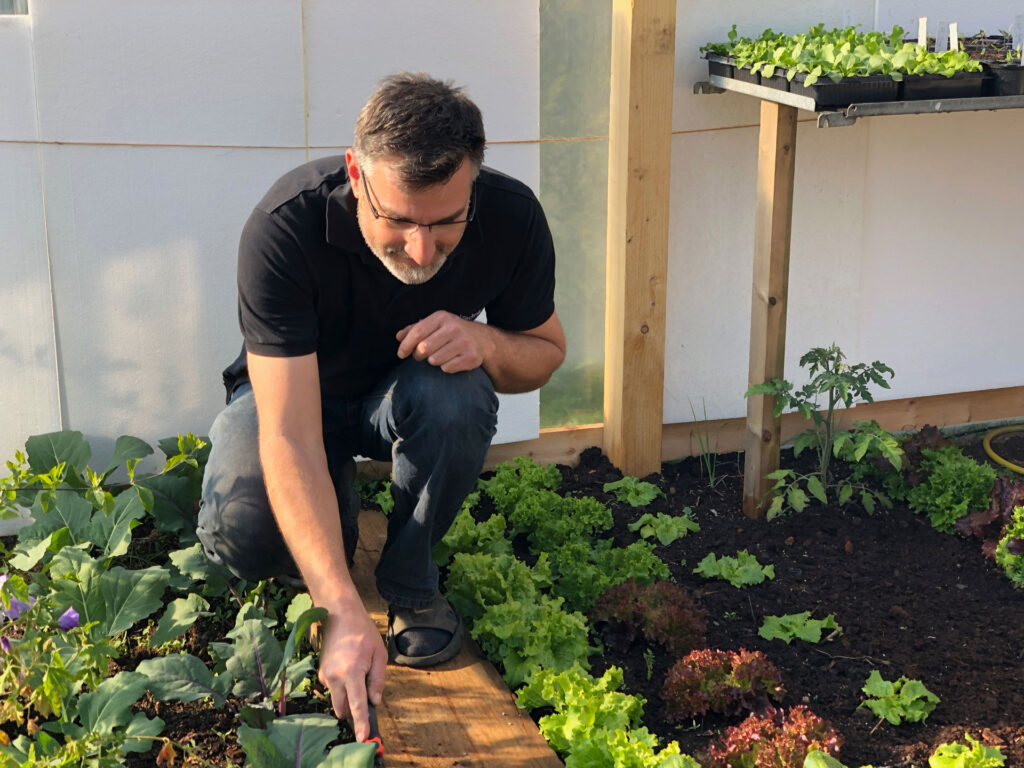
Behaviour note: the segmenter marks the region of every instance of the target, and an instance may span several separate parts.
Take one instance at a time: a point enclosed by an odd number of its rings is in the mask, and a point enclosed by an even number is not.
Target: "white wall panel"
[[[4,277],[0,282],[0,376],[0,466],[23,446],[27,436],[60,429],[60,414],[43,215],[38,152],[34,145],[0,145],[0,168],[4,169],[0,186],[0,268]]]
[[[250,210],[278,176],[304,159],[302,150],[245,150],[107,147],[46,147],[44,151],[50,243],[55,275],[57,318],[62,351],[68,425],[94,438],[94,453],[101,453],[112,438],[125,433],[151,440],[185,431],[205,434],[225,400],[219,373],[237,354],[242,339],[237,328],[235,273],[238,237]]]
[[[874,4],[873,0],[797,0],[788,3],[733,0],[711,3],[694,0],[678,0],[676,16],[676,61],[673,106],[673,131],[756,124],[758,120],[758,100],[730,92],[713,96],[692,94],[693,83],[707,79],[707,63],[701,56],[698,49],[709,42],[724,42],[733,23],[737,23],[737,31],[741,36],[758,37],[765,28],[790,34],[804,32],[815,24],[824,23],[827,27],[861,25],[865,29],[871,29]]]
[[[37,138],[35,105],[32,66],[30,17],[26,15],[0,15],[0,86],[0,139],[23,140],[33,140]]]
[[[861,353],[888,362],[896,371],[891,398],[907,397],[1020,385],[1024,379],[1024,359],[1018,351],[1024,264],[1021,254],[1024,237],[1024,218],[1019,214],[1024,163],[1015,138],[1024,135],[1024,113],[1010,112],[893,117],[872,125],[867,164],[862,265]]]
[[[310,143],[315,146],[350,145],[358,112],[382,76],[401,70],[422,71],[464,87],[483,112],[489,139],[536,139],[539,128],[539,99],[537,93],[539,70],[539,14],[536,0],[452,0],[448,2],[408,2],[404,0],[380,0],[370,3],[305,0],[305,41],[308,70]]]
[[[723,418],[745,415],[749,349],[757,147],[757,129],[747,128],[674,136],[667,315],[665,423],[692,421],[691,404],[698,417]],[[811,124],[800,124],[798,131],[786,350],[786,377],[803,381],[797,360],[811,347],[838,343],[851,359],[857,354],[857,304],[860,276],[861,199],[865,182],[862,158],[867,132],[859,127],[837,131],[820,131]]]
[[[1024,13],[1024,6],[1014,0],[1002,0],[974,3],[966,3],[961,0],[877,0],[879,28],[890,29],[897,24],[906,29],[911,37],[917,37],[917,19],[923,15],[929,19],[929,35],[935,35],[939,22],[958,22],[960,35],[970,35],[984,28],[989,34],[997,34],[1000,29],[1009,29],[1016,15]]]
[[[301,19],[299,3],[274,0],[177,0],[172,3],[142,3],[119,0],[48,0],[32,4],[42,139],[93,142],[226,144],[302,146],[304,139]]]

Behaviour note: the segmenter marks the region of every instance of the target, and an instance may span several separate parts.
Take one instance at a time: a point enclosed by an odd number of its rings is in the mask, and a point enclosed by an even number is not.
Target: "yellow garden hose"
[[[995,461],[1001,465],[1019,474],[1024,474],[1024,468],[996,454],[991,445],[992,439],[1001,435],[1013,432],[1020,432],[1024,431],[1024,425],[1013,425],[995,429],[987,433],[983,440],[983,446],[987,454]]]

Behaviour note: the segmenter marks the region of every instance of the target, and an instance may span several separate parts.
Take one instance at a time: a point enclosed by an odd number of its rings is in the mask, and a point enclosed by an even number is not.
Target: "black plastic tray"
[[[838,107],[856,103],[894,101],[899,98],[900,84],[887,75],[872,75],[857,77],[847,77],[837,82],[828,77],[820,78],[810,86],[803,85],[807,75],[803,73],[797,73],[790,85],[789,92],[813,98],[818,107]]]
[[[761,73],[761,85],[783,91],[790,91],[790,82],[787,77],[787,70],[783,68],[776,68],[772,76],[768,77]]]
[[[704,55],[708,63],[708,67],[709,75],[718,75],[731,78],[734,76],[735,68],[731,57],[709,52]]]
[[[984,83],[984,72],[959,72],[951,77],[930,74],[920,75],[905,75],[902,83],[901,96],[902,100],[928,100],[950,98],[971,98],[981,96]]]
[[[990,76],[987,80],[989,84],[987,94],[995,96],[1007,96],[1024,95],[1024,67],[1015,65],[986,64],[986,70]]]

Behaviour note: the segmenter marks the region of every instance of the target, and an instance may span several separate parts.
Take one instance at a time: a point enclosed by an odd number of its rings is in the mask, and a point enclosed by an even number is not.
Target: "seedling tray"
[[[790,91],[790,82],[787,76],[787,69],[777,68],[771,77],[766,77],[762,72],[761,77],[761,84],[768,87],[783,91]]]
[[[959,72],[951,77],[930,74],[905,76],[902,85],[902,100],[910,101],[915,100],[926,100],[956,98],[969,98],[981,96],[984,81],[982,72]]]
[[[986,66],[990,76],[987,80],[989,90],[987,95],[1000,96],[1009,96],[1024,95],[1024,67],[1020,66],[991,64]]]
[[[847,77],[837,82],[827,78],[820,78],[810,86],[803,85],[807,75],[798,73],[790,84],[790,92],[812,98],[818,107],[837,107],[857,103],[888,101],[896,101],[899,97],[899,83],[887,75],[874,75],[858,77]]]
[[[708,67],[709,75],[718,75],[730,78],[734,76],[735,69],[733,61],[731,57],[726,56],[709,52],[704,55],[708,63]]]

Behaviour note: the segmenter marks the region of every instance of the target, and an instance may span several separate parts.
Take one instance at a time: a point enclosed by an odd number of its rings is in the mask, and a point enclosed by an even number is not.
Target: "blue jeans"
[[[495,430],[498,403],[491,380],[482,369],[449,375],[428,363],[406,358],[367,395],[323,400],[323,432],[329,472],[337,495],[346,555],[351,563],[358,535],[359,497],[354,489],[355,455],[393,463],[391,492],[395,502],[376,574],[378,592],[392,605],[415,609],[428,607],[438,590],[438,570],[431,557],[432,547],[445,535],[467,494],[474,488]],[[197,533],[208,557],[242,578],[253,580],[299,573],[270,509],[258,454],[257,419],[251,384],[241,386],[210,429],[211,451],[205,472]]]

